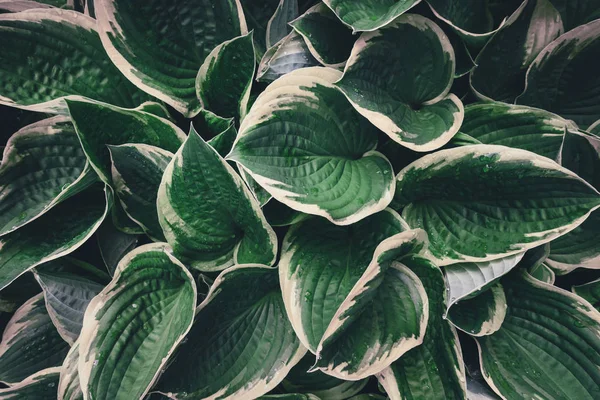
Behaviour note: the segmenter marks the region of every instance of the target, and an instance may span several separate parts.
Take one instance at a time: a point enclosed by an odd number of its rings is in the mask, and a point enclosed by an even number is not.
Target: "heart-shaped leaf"
[[[454,95],[449,93],[454,78],[455,66],[455,54],[446,34],[432,21],[417,14],[408,14],[400,17],[379,30],[362,34],[355,44],[345,68],[343,77],[336,83],[356,109],[372,123],[397,142],[415,151],[427,151],[436,149],[447,143],[457,132],[462,122],[464,112],[462,102]]]
[[[88,164],[72,125],[67,117],[58,116],[34,123],[23,128],[10,137],[5,148],[0,169],[0,235],[12,232],[41,216],[63,200],[81,191],[97,181],[97,176]]]
[[[198,69],[210,52],[222,42],[247,33],[247,29],[241,5],[238,0],[228,0],[204,1],[185,0],[174,3],[157,0],[148,1],[138,0],[95,0],[95,8],[100,36],[103,44],[114,63],[129,80],[148,93],[165,102],[187,117],[192,117],[199,112],[201,104],[196,95],[195,82]]]
[[[314,353],[328,326],[341,304],[368,267],[378,245],[385,239],[409,228],[396,212],[387,209],[349,226],[336,226],[323,219],[310,219],[292,226],[285,236],[279,268],[281,287],[288,317],[296,333],[304,346]]]
[[[73,11],[54,9],[41,9],[18,13],[0,14],[0,54],[2,54],[0,72],[0,103],[33,111],[56,113],[65,113],[64,97],[83,96],[125,107],[134,107],[151,98],[129,82],[113,64],[103,48],[93,19]],[[43,71],[43,79],[39,74]]]
[[[202,270],[221,270],[234,264],[243,264],[260,262],[269,265],[273,264],[276,256],[277,240],[275,233],[266,221],[257,201],[231,166],[192,129],[187,140],[166,168],[159,190],[157,203],[159,220],[166,238],[173,248],[176,255],[187,262],[193,267]]]
[[[389,203],[394,191],[391,165],[384,156],[373,150],[378,142],[375,129],[349,106],[344,97],[332,83],[340,77],[340,72],[329,68],[316,67],[297,70],[274,82],[259,96],[241,125],[240,130],[228,159],[235,161],[277,200],[298,211],[322,216],[337,224],[344,225],[353,223],[384,209]]]
[[[471,262],[488,261],[515,254],[548,242],[572,230],[583,222],[592,211],[600,207],[600,196],[595,189],[573,173],[546,158],[527,151],[494,145],[471,145],[442,151],[425,156],[406,167],[397,175],[398,185],[393,207],[403,207],[402,215],[411,227],[422,228],[428,233],[432,258],[440,265],[448,265],[463,261]]]
[[[4,330],[0,347],[0,381],[7,384],[12,385],[45,368],[60,366],[68,351],[69,345],[63,340],[54,326],[45,306],[43,294],[39,294],[29,300],[15,312]]]
[[[172,153],[154,146],[139,144],[127,144],[118,146],[108,146],[112,162],[112,181],[117,195],[127,215],[141,226],[145,233],[156,241],[165,241],[164,236],[158,220],[157,206],[156,204],[160,183],[166,167],[173,157]]]
[[[268,392],[282,381],[293,366],[299,362],[306,352],[294,332],[286,316],[275,269],[257,265],[246,265],[231,268],[222,272],[213,284],[207,297],[198,308],[192,329],[158,384],[157,389],[172,398],[185,399],[211,398],[230,399],[257,398]]]
[[[524,104],[542,108],[573,120],[582,127],[588,126],[600,118],[600,76],[594,67],[600,51],[600,20],[596,20],[565,33],[542,50],[527,71],[525,92],[516,100],[520,104]]]
[[[419,0],[368,0],[357,2],[353,0],[322,0],[337,15],[340,20],[355,32],[360,31],[372,31],[387,25],[397,17],[416,5],[421,1]]]
[[[86,311],[79,341],[80,356],[78,369],[81,386],[86,398],[98,400],[126,398],[133,399],[143,398],[158,377],[168,358],[190,329],[193,321],[197,294],[194,279],[182,263],[173,257],[165,244],[149,244],[136,249],[121,260],[111,283],[91,301]]]

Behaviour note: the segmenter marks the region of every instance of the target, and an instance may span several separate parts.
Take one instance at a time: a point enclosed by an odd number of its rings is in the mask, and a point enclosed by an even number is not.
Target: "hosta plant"
[[[143,0],[0,0],[0,128],[3,148],[0,185],[0,399],[70,400],[205,399],[359,400],[374,399],[411,400],[497,399],[600,400],[600,2],[555,0]]]

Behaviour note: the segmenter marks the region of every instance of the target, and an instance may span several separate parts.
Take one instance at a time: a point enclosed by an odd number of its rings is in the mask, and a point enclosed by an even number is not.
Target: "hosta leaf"
[[[200,102],[196,96],[195,81],[199,66],[203,63],[208,54],[220,43],[246,33],[247,29],[241,6],[238,0],[195,1],[191,0],[180,1],[176,4],[159,0],[146,1],[140,0],[95,0],[95,10],[102,42],[111,58],[124,75],[143,90],[164,101],[187,117],[193,117],[200,110]]]
[[[235,117],[239,120],[246,114],[255,67],[255,54],[252,33],[232,39],[219,45],[207,56],[198,73],[195,85],[198,97],[205,108],[222,117]]]
[[[297,69],[316,66],[320,63],[314,58],[302,36],[295,31],[293,31],[265,52],[259,64],[257,72],[257,80],[265,82],[271,82],[280,77]]]
[[[594,20],[600,18],[600,9],[598,0],[550,0],[554,6],[560,13],[565,27],[565,31],[568,31],[578,26]]]
[[[243,264],[260,262],[271,266],[275,260],[277,245],[276,235],[266,221],[257,201],[231,166],[192,129],[187,140],[166,168],[159,190],[157,203],[159,220],[167,240],[173,248],[176,255],[187,262],[193,267],[202,270],[221,270],[234,264]]]
[[[73,11],[54,9],[42,9],[18,13],[0,15],[0,51],[1,56],[0,81],[0,104],[36,111],[57,113],[66,111],[62,99],[71,96],[83,96],[125,107],[135,107],[150,97],[140,91],[123,76],[112,63],[103,48],[95,26],[95,20]]]
[[[53,367],[61,365],[70,347],[59,335],[47,313],[43,295],[39,294],[26,302],[15,313],[4,330],[0,347],[0,381],[12,385],[45,368]]]
[[[261,186],[260,186],[252,176],[244,170],[238,168],[239,175],[243,179],[250,191],[258,201],[262,209],[266,204],[268,204],[272,198],[271,194],[270,194]]]
[[[501,327],[506,315],[506,299],[505,294],[501,285],[498,283],[474,297],[456,302],[448,311],[447,318],[453,325],[472,336],[480,336],[489,335],[497,331]]]
[[[600,53],[600,20],[596,20],[585,25],[580,26],[562,35],[542,50],[527,71],[525,92],[517,99],[518,103],[542,108],[573,120],[582,127],[588,126],[600,118],[600,76],[594,68],[594,63]]]
[[[393,20],[420,2],[420,0],[369,0],[357,2],[352,0],[322,0],[337,15],[340,20],[355,32],[360,31],[372,31],[389,24]]]
[[[13,13],[27,10],[31,9],[42,8],[52,8],[52,6],[47,4],[41,3],[35,1],[25,0],[0,0],[0,13]]]
[[[572,122],[540,109],[497,102],[477,103],[465,107],[465,119],[459,131],[465,133],[483,144],[501,145],[530,151],[558,161],[566,129],[577,129]]]
[[[600,269],[600,244],[598,240],[600,233],[600,212],[594,211],[586,221],[572,231],[551,242],[550,254],[547,261],[548,265],[560,273],[566,273],[580,267]],[[576,173],[596,188],[600,188],[600,140],[594,136],[582,133],[566,131],[561,152],[561,164],[565,167]]]
[[[463,119],[463,104],[457,97],[449,93],[453,81],[455,69],[455,53],[447,37],[433,21],[416,14],[408,14],[400,17],[392,23],[377,31],[362,34],[355,44],[342,76],[337,84],[359,113],[397,142],[413,150],[420,151],[434,150],[446,144],[459,129]]]
[[[429,316],[428,297],[422,283],[414,272],[403,263],[403,259],[422,251],[426,245],[426,236],[423,230],[409,230],[386,239],[376,248],[371,262],[338,309],[327,328],[317,348],[315,368],[340,379],[357,380],[378,373],[408,351],[422,343]]]
[[[226,399],[250,399],[262,396],[281,382],[290,370],[305,354],[306,350],[300,343],[287,319],[275,269],[257,265],[235,266],[222,272],[213,284],[207,297],[198,307],[194,324],[185,342],[179,348],[172,362],[158,383],[157,389],[173,398],[182,399],[215,398]]]
[[[531,277],[524,271],[516,271],[516,274],[503,281],[508,307],[506,317],[500,330],[492,335],[478,338],[483,373],[486,380],[494,390],[504,398],[587,399],[594,399],[598,397],[600,376],[600,331],[599,326],[600,314],[580,298],[566,291],[539,281]]]
[[[524,253],[520,253],[514,255],[486,262],[458,263],[445,267],[445,272],[448,290],[448,303],[447,308],[450,309],[456,302],[471,298],[489,288],[503,276],[509,272],[523,259]]]
[[[488,261],[515,254],[548,242],[580,225],[592,211],[600,207],[600,196],[594,188],[577,176],[549,159],[524,150],[494,145],[472,145],[441,151],[425,156],[403,169],[397,176],[398,186],[393,206],[403,208],[402,215],[411,227],[424,229],[429,235],[431,256],[440,266],[464,261],[471,262]]]
[[[597,136],[600,135],[600,119],[592,124],[587,128],[587,131],[592,134]]]
[[[443,317],[445,306],[445,282],[440,269],[424,258],[414,257],[402,261],[416,274],[424,286],[429,302],[429,318],[423,344],[409,351],[377,375],[378,380],[385,389],[391,400],[410,399],[447,400],[465,399],[465,371],[458,337],[454,329]]]
[[[175,125],[169,121],[149,113],[136,110],[124,109],[110,105],[84,100],[67,100],[70,115],[84,151],[93,167],[105,183],[111,183],[111,166],[110,153],[106,145],[119,145],[129,143],[138,143],[156,146],[171,152],[176,152],[185,139],[185,134]]]
[[[12,313],[32,297],[41,292],[41,289],[33,274],[29,274],[25,273],[17,278],[9,285],[0,291],[0,312],[5,313]]]
[[[83,327],[79,340],[79,379],[86,399],[142,399],[157,378],[170,355],[182,340],[192,325],[197,294],[194,279],[182,263],[173,257],[165,244],[149,244],[132,251],[120,262],[112,282],[93,299],[86,310]]]
[[[150,237],[158,241],[165,241],[164,236],[158,218],[156,201],[160,183],[165,169],[173,157],[172,153],[154,146],[139,144],[126,144],[118,146],[108,146],[112,162],[112,180],[117,195],[125,211],[129,217],[139,224]]]
[[[52,400],[56,399],[60,368],[56,367],[57,368],[49,368],[39,371],[23,380],[7,388],[0,389],[0,400],[13,400],[24,399],[47,400]]]
[[[545,46],[559,36],[564,31],[560,15],[548,0],[526,0],[522,5],[507,21],[505,25],[495,34],[481,51],[475,60],[476,66],[470,76],[471,86],[478,97],[484,100],[495,100],[513,103],[516,97],[521,94],[525,86],[524,76],[530,64]]]
[[[110,277],[105,273],[86,263],[68,257],[64,257],[57,260],[51,261],[35,268],[34,273],[36,278],[43,290],[48,313],[62,338],[72,346],[81,331],[84,313],[89,303],[104,287],[110,281]]]
[[[255,42],[256,51],[258,56],[262,56],[266,49],[270,47],[266,45],[266,36],[267,26],[275,11],[279,5],[280,0],[266,0],[262,1],[248,0],[240,0],[248,27],[248,31],[254,31],[253,38]]]
[[[292,28],[287,24],[298,16],[298,0],[280,0],[278,5],[274,13],[267,24],[266,37],[266,45],[268,49],[273,46],[290,33]]]
[[[487,386],[479,381],[474,379],[467,376],[467,400],[498,400],[499,398],[496,394],[491,391]]]
[[[292,209],[276,200],[272,199],[264,205],[262,209],[266,219],[270,225],[275,227],[282,226],[287,226],[296,224],[311,217],[310,215],[302,213]]]
[[[91,188],[86,191],[64,201],[35,221],[10,234],[3,236],[0,240],[0,289],[5,287],[25,272],[45,262],[59,258],[72,252],[82,245],[96,230],[102,222],[107,214],[109,205],[112,201],[109,190],[104,194],[95,188]]]
[[[375,249],[385,239],[408,229],[407,225],[394,211],[387,209],[349,226],[336,226],[321,218],[314,218],[294,225],[287,233],[283,243],[279,271],[283,298],[290,321],[303,345],[315,353],[319,343],[329,324],[346,297],[361,277],[371,262]]]
[[[551,285],[554,285],[556,277],[555,272],[549,267],[545,263],[541,263],[541,264],[533,268],[528,271],[531,276],[536,279]]]
[[[322,65],[333,67],[343,66],[350,55],[355,39],[350,30],[338,20],[334,13],[324,3],[318,3],[301,16],[290,23],[294,30],[303,37],[310,52]]]
[[[60,376],[58,386],[58,400],[82,400],[84,399],[79,380],[78,370],[79,354],[79,342],[75,342],[71,347],[64,361],[60,371]]]
[[[237,132],[234,122],[234,118],[224,118],[204,109],[193,119],[193,124],[196,130],[207,142],[213,148],[224,158],[230,151],[236,136]]]
[[[298,211],[322,216],[337,224],[343,225],[350,224],[384,209],[389,204],[394,192],[391,164],[384,156],[373,150],[378,142],[375,129],[348,105],[344,97],[332,84],[342,75],[337,71],[329,68],[315,67],[295,71],[274,82],[259,96],[241,125],[240,130],[228,159],[235,161],[277,200]]]
[[[10,137],[5,148],[0,169],[0,236],[11,232],[41,216],[61,201],[79,192],[97,181],[97,176],[88,164],[72,125],[67,117],[58,116],[34,123],[23,128]]]
[[[575,286],[574,285],[572,289],[575,294],[586,300],[595,308],[600,311],[600,279],[594,281],[581,285]]]
[[[111,209],[111,219],[112,223],[116,229],[124,233],[131,235],[142,235],[144,232],[142,228],[132,219],[129,216],[124,210],[122,205],[121,205],[120,201],[116,201],[113,205]]]
[[[289,392],[310,393],[322,400],[329,400],[346,399],[360,392],[368,384],[368,379],[364,379],[356,381],[346,381],[338,379],[318,371],[307,373],[314,361],[314,356],[310,353],[292,368],[282,383],[282,387]]]
[[[447,36],[455,52],[455,65],[454,78],[458,78],[470,73],[475,66],[475,63],[471,55],[471,52],[467,46],[465,41],[454,30],[443,25],[439,25]]]
[[[135,248],[139,240],[138,236],[126,234],[115,228],[111,221],[105,221],[100,227],[96,234],[97,241],[101,257],[109,274],[112,276],[121,258]]]
[[[259,397],[257,398],[260,400],[274,399],[279,400],[321,400],[320,398],[315,395],[308,393],[310,394],[299,394],[293,393],[295,394],[281,394],[267,395]]]

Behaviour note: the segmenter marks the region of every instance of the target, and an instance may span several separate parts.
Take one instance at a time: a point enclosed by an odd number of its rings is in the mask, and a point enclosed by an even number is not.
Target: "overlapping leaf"
[[[257,72],[257,80],[265,82],[271,82],[280,77],[297,69],[315,66],[319,64],[311,53],[309,48],[301,35],[293,31],[265,52],[259,64]]]
[[[0,400],[21,399],[52,400],[56,399],[60,368],[56,367],[54,368],[49,368],[39,371],[23,380],[6,388],[0,389]]]
[[[354,32],[361,31],[373,31],[388,24],[397,17],[411,8],[420,2],[420,0],[369,0],[358,2],[351,0],[324,0],[323,2],[334,12],[343,23],[352,28]]]

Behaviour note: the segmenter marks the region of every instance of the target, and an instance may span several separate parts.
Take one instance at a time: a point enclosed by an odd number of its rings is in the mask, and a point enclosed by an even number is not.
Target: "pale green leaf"
[[[338,71],[329,68],[315,67],[295,71],[274,82],[259,96],[241,125],[240,130],[228,159],[235,161],[277,200],[298,211],[324,217],[337,224],[344,225],[351,224],[383,209],[389,204],[395,189],[392,177],[392,168],[388,160],[374,149],[377,143],[377,134],[374,128],[348,105],[346,100],[333,84],[341,75]]]
[[[130,400],[143,398],[158,377],[168,358],[192,326],[197,293],[194,279],[183,264],[172,256],[167,244],[150,244],[137,248],[120,261],[112,282],[91,301],[85,313],[83,327],[79,340],[80,359],[78,368],[80,383],[86,399]]]
[[[573,286],[572,291],[577,295],[586,300],[595,308],[600,311],[600,279],[584,284],[576,286]]]
[[[360,31],[372,31],[387,25],[397,17],[419,3],[421,0],[366,0],[362,1],[346,0],[322,0],[337,15],[340,20],[355,32]]]
[[[377,31],[362,34],[355,44],[341,79],[336,83],[357,111],[397,142],[415,151],[425,151],[434,150],[446,144],[458,131],[463,120],[464,108],[459,98],[449,92],[453,82],[455,70],[455,54],[447,36],[433,21],[416,14],[406,14]]]
[[[264,82],[271,82],[284,75],[298,69],[320,65],[319,62],[314,58],[302,36],[295,31],[293,31],[265,52],[259,64],[257,71],[257,80]]]
[[[456,327],[472,336],[483,336],[492,334],[500,329],[506,316],[506,299],[504,291],[500,283],[496,283],[486,290],[478,294],[474,297],[456,302],[448,311],[446,318]]]

